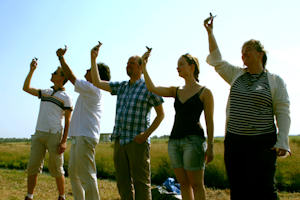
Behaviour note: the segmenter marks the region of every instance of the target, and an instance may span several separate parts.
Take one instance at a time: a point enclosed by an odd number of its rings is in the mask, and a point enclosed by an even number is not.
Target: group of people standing
[[[213,119],[214,107],[214,102],[211,90],[200,84],[198,77],[200,70],[198,59],[189,54],[184,54],[179,58],[177,70],[180,77],[186,81],[182,87],[174,86],[168,87],[156,86],[152,81],[146,67],[151,51],[150,47],[143,56],[133,56],[129,58],[126,69],[130,81],[110,82],[110,71],[108,66],[103,63],[96,63],[101,43],[91,49],[91,68],[86,71],[85,80],[81,80],[76,77],[66,62],[64,57],[68,48],[60,48],[56,52],[61,65],[52,75],[51,80],[55,86],[45,90],[31,88],[30,82],[37,65],[37,58],[33,59],[30,65],[30,71],[25,80],[23,90],[41,99],[39,114],[35,133],[32,137],[30,159],[28,165],[27,194],[24,200],[32,200],[38,173],[42,170],[46,149],[49,153],[49,171],[56,180],[59,195],[58,200],[65,200],[64,182],[63,153],[66,148],[67,137],[71,137],[71,145],[68,171],[75,200],[95,200],[100,199],[97,182],[95,159],[95,149],[99,139],[100,130],[101,90],[109,92],[113,95],[117,95],[115,124],[112,136],[114,143],[114,152],[113,157],[118,190],[122,200],[151,200],[150,148],[150,136],[160,124],[164,117],[163,104],[163,97],[174,97],[175,118],[168,144],[168,152],[172,167],[180,185],[182,200],[201,200],[206,199],[204,183],[204,174],[205,164],[213,161],[214,123]],[[244,43],[242,50],[242,57],[245,67],[236,67],[223,60],[213,33],[213,17],[212,15],[203,22],[208,34],[209,48],[209,54],[207,61],[231,87],[226,110],[226,126],[224,160],[230,186],[231,200],[263,199],[272,200],[278,198],[274,180],[277,156],[283,156],[290,152],[288,141],[288,135],[290,123],[289,110],[289,100],[286,87],[282,79],[278,76],[267,71],[265,66],[267,59],[266,52],[260,42],[256,40],[250,40]],[[64,85],[68,80],[72,83],[79,94],[74,110],[70,98],[64,90]],[[204,110],[206,126],[206,134],[198,120]],[[155,110],[156,116],[151,124],[149,116],[152,106]]]

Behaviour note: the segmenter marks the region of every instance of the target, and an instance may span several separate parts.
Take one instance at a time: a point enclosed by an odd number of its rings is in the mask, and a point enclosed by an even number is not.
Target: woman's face
[[[178,61],[178,65],[177,69],[179,76],[184,78],[185,77],[190,73],[191,73],[191,67],[183,56],[182,55]]]
[[[250,66],[254,66],[262,62],[262,52],[258,52],[254,47],[254,46],[251,45],[247,45],[242,48],[242,58],[244,65],[248,67]]]

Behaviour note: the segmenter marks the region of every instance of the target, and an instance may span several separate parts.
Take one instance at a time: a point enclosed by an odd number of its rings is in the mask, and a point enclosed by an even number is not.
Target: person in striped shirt
[[[110,82],[101,80],[98,74],[98,70],[96,66],[96,61],[101,43],[100,43],[91,50],[92,75],[95,81],[94,85],[101,89],[109,92],[113,95],[117,95],[117,99],[115,123],[112,138],[114,141],[114,164],[116,171],[117,186],[122,200],[135,199],[151,200],[150,156],[150,136],[156,129],[164,118],[164,114],[162,105],[163,101],[162,97],[155,95],[146,88],[145,82],[142,78],[142,59],[138,56],[133,56],[129,58],[126,69],[130,80],[121,82]],[[150,126],[150,111],[153,106],[157,114]]]
[[[285,83],[278,75],[273,74],[266,70],[266,65],[267,57],[266,52],[260,41],[252,39],[244,43],[242,49],[242,58],[245,68],[234,66],[223,60],[213,33],[213,17],[211,16],[204,21],[204,25],[208,33],[209,47],[210,54],[207,58],[207,63],[215,67],[216,72],[231,86],[226,111],[226,132],[224,144],[225,148],[224,156],[226,169],[229,181],[231,198],[232,200],[241,199],[245,200],[250,199],[260,200],[261,199],[274,200],[278,198],[274,180],[276,168],[276,162],[277,156],[284,156],[290,151],[288,138],[290,123],[289,99]]]
[[[48,167],[51,175],[55,177],[59,195],[58,200],[64,200],[65,196],[63,160],[63,153],[66,149],[68,132],[72,109],[71,97],[65,92],[64,85],[68,80],[63,72],[61,67],[58,67],[56,71],[52,73],[51,80],[54,84],[50,89],[38,89],[31,87],[30,83],[33,74],[37,66],[37,60],[35,57],[30,64],[30,70],[26,78],[23,86],[23,90],[28,93],[41,99],[39,113],[35,133],[31,138],[31,145],[30,158],[28,163],[27,172],[28,175],[27,180],[27,194],[24,200],[32,200],[35,187],[36,186],[38,173],[42,171],[46,151],[49,151],[49,158]],[[63,128],[63,118],[65,122]]]

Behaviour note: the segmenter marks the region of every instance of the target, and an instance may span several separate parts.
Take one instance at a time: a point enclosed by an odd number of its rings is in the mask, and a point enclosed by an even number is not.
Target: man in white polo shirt
[[[99,88],[95,87],[92,83],[92,79],[90,69],[87,70],[85,76],[86,81],[77,79],[65,61],[63,57],[67,49],[58,49],[56,52],[63,69],[67,77],[75,87],[75,91],[79,93],[79,95],[75,106],[73,115],[71,120],[69,134],[72,139],[69,162],[69,174],[71,182],[74,200],[99,200],[100,197],[98,189],[95,159],[95,148],[99,140],[100,130],[100,116],[101,112],[100,108],[101,92]],[[108,67],[102,63],[98,64],[99,74],[102,80],[110,80],[110,72]]]
[[[30,85],[32,76],[37,66],[37,60],[35,57],[30,64],[30,70],[25,80],[23,87],[24,91],[41,99],[40,108],[35,133],[31,138],[31,148],[30,157],[27,170],[28,175],[27,180],[27,191],[28,193],[24,200],[33,200],[33,192],[36,185],[38,173],[42,171],[44,159],[47,149],[49,153],[49,160],[48,167],[51,175],[55,177],[59,195],[58,200],[65,200],[64,187],[63,151],[65,151],[71,113],[72,109],[71,100],[64,90],[64,85],[67,81],[61,67],[58,67],[56,71],[52,74],[51,81],[55,84],[51,88],[42,90],[33,88]],[[65,118],[64,129],[62,123],[64,117]]]

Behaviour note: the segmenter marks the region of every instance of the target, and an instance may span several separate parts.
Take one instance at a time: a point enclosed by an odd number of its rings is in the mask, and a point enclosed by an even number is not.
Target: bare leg
[[[180,184],[180,185],[182,200],[194,200],[193,189],[192,191],[192,186],[189,181],[188,176],[186,172],[183,168],[175,168],[174,171],[175,174],[177,179]]]
[[[31,175],[27,177],[27,193],[29,194],[33,194],[37,181],[37,176],[38,176],[36,173],[35,175]]]
[[[65,186],[64,182],[65,184],[65,179],[64,175],[63,175],[59,177],[55,177],[58,191],[59,193],[59,195],[64,195],[65,193]]]
[[[192,187],[195,200],[204,200],[206,199],[206,195],[204,183],[204,170],[199,170],[195,171],[186,171],[188,177],[189,183],[190,183]]]

